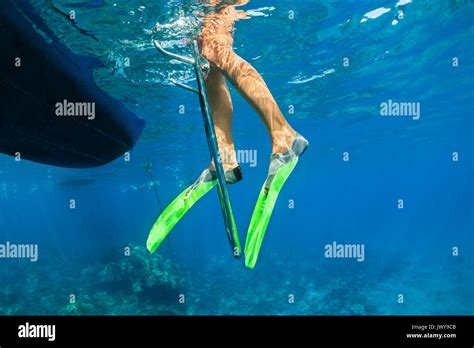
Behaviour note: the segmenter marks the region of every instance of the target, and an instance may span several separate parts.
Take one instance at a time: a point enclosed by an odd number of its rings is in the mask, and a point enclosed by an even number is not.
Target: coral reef
[[[119,255],[113,260],[107,263],[87,267],[78,272],[74,264],[54,261],[44,263],[40,266],[25,272],[24,268],[20,273],[21,282],[13,281],[13,273],[8,272],[11,278],[7,285],[0,290],[0,314],[39,314],[82,315],[155,314],[170,315],[185,314],[185,308],[179,305],[178,298],[180,291],[184,284],[184,279],[181,271],[172,261],[158,254],[150,255],[145,248],[137,246],[131,246],[129,256]],[[27,269],[32,267],[29,265],[22,266]],[[15,268],[23,268],[18,263]]]
[[[271,254],[268,259],[277,261],[273,263],[261,262],[258,268],[251,271],[230,257],[209,255],[209,260],[200,265],[188,264],[186,269],[179,267],[170,259],[157,253],[152,255],[142,246],[131,246],[129,256],[115,252],[94,264],[80,265],[73,261],[61,258],[43,259],[40,265],[12,261],[9,266],[0,270],[0,276],[3,282],[0,292],[0,314],[5,315],[240,315],[329,315],[446,314],[473,313],[471,292],[451,279],[472,279],[472,267],[467,274],[460,275],[456,271],[458,261],[447,260],[431,266],[430,270],[421,268],[422,260],[413,260],[396,263],[393,259],[381,256],[370,263],[356,263],[349,261],[329,262],[325,260],[315,264],[296,259],[290,255]],[[397,303],[398,293],[404,293],[405,304]],[[187,298],[182,304],[179,300],[181,293]],[[445,275],[444,282],[439,281],[439,274]]]

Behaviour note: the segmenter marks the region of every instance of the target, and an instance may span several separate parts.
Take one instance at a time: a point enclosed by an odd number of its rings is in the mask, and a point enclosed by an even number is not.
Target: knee
[[[202,56],[215,68],[221,71],[227,71],[231,65],[234,58],[234,53],[232,48],[227,48],[210,45],[203,47]]]

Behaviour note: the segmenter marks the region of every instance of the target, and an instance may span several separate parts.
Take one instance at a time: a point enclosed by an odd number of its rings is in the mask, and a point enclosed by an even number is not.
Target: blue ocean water
[[[99,57],[107,66],[94,72],[97,84],[147,121],[147,127],[128,161],[121,159],[98,169],[61,169],[0,156],[0,243],[38,243],[39,260],[0,260],[0,314],[76,314],[301,315],[474,314],[473,232],[474,228],[473,152],[474,146],[474,49],[473,2],[449,0],[377,1],[252,1],[243,7],[252,17],[236,24],[234,49],[262,74],[289,122],[312,143],[279,196],[255,270],[246,269],[242,260],[234,260],[227,242],[217,192],[211,192],[190,210],[156,254],[150,257],[145,248],[146,236],[160,213],[154,186],[164,206],[195,179],[210,162],[197,97],[172,85],[170,78],[194,84],[193,70],[165,59],[153,49],[153,38],[175,53],[190,54],[189,41],[200,22],[194,13],[203,8],[194,1],[91,1],[55,0],[53,10],[47,0],[32,1],[52,30],[76,53]],[[243,163],[244,181],[229,188],[241,241],[245,241],[247,228],[261,186],[266,178],[271,147],[265,126],[233,88],[234,134],[237,149],[257,153],[256,163]],[[419,117],[381,117],[381,102],[412,102],[420,106]],[[326,244],[364,244],[364,260],[325,257]],[[59,12],[75,11],[77,26],[98,38],[97,42],[73,26]],[[152,163],[153,179],[148,176],[142,165]],[[77,203],[75,209],[70,209],[71,198]]]

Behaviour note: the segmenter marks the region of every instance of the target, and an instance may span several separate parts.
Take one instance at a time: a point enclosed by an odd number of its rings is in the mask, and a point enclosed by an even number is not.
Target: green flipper
[[[167,207],[161,214],[150,231],[147,241],[147,248],[151,254],[159,247],[174,227],[192,206],[207,193],[217,184],[217,179],[212,180],[199,180],[185,190],[174,200]]]
[[[244,251],[245,255],[245,263],[247,267],[253,269],[256,263],[266,230],[272,214],[272,212],[279,194],[284,184],[292,172],[298,162],[298,156],[291,161],[279,168],[272,179],[269,187],[266,181],[260,192],[251,220],[249,227]]]

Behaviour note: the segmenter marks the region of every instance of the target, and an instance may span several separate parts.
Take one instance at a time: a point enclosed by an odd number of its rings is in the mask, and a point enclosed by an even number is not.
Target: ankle
[[[226,171],[232,170],[235,168],[239,166],[239,165],[236,160],[235,162],[224,162],[223,161],[222,166],[225,172]],[[215,165],[213,160],[208,168],[212,171],[216,171]]]
[[[226,170],[232,169],[238,166],[238,162],[237,161],[235,148],[233,143],[225,143],[219,145],[220,160],[225,171]]]
[[[271,135],[272,141],[272,153],[281,153],[289,150],[292,146],[294,140],[296,136],[297,132],[289,126],[277,131],[273,131]]]

